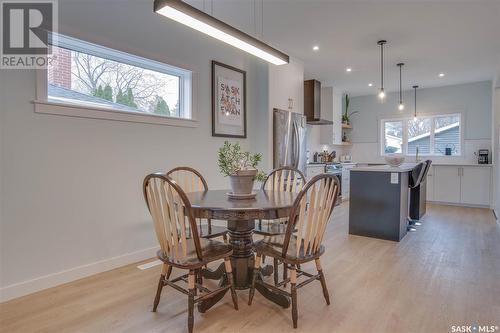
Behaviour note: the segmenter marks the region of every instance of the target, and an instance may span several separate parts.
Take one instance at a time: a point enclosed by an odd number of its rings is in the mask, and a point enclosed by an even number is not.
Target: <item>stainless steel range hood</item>
[[[321,83],[316,80],[308,80],[304,82],[304,113],[306,117],[307,124],[312,125],[330,125],[334,123],[331,120],[321,119]]]

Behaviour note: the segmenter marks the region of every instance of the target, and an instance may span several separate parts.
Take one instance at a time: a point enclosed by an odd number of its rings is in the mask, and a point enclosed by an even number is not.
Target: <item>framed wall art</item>
[[[212,136],[223,137],[246,138],[246,72],[231,66],[220,63],[216,61],[212,61]]]

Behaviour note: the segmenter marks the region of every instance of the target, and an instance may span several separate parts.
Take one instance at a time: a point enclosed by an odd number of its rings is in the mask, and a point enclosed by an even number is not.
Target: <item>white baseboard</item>
[[[158,246],[150,248],[102,260],[97,262],[76,267],[63,271],[50,274],[33,279],[10,285],[0,288],[0,303],[45,289],[80,279],[92,275],[103,272],[123,266],[150,258],[155,257]]]

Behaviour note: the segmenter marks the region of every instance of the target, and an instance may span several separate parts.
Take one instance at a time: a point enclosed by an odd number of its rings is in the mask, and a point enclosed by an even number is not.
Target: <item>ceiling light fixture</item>
[[[368,86],[371,87],[373,86],[373,83],[369,83]]]
[[[414,92],[414,121],[418,120],[417,119],[417,88],[419,88],[418,84],[413,86]]]
[[[380,45],[381,55],[381,84],[380,91],[378,95],[379,99],[382,101],[384,100],[386,96],[384,88],[384,55],[383,51],[384,45],[388,42],[385,40],[381,40],[376,43],[379,45]]]
[[[445,76],[445,74],[443,73],[439,73],[438,77],[439,76],[441,78]]]
[[[162,15],[175,21],[190,27],[196,30],[251,54],[276,65],[283,65],[289,63],[289,56],[257,39],[191,6],[180,0],[154,0],[154,12]]]
[[[313,50],[316,51],[320,50],[319,49],[319,46],[313,46]]]
[[[399,101],[398,110],[403,111],[405,107],[404,102],[403,104],[402,87],[402,68],[404,65],[404,63],[398,63],[397,65],[399,68]]]
[[[351,72],[352,70],[352,68],[348,67],[347,69],[346,67],[346,72]]]

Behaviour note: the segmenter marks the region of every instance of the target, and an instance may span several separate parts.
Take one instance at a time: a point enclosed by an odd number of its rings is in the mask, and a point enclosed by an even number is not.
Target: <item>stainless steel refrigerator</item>
[[[300,114],[289,111],[277,109],[274,109],[273,122],[273,162],[274,168],[285,166],[291,166],[297,168],[305,174],[306,170],[306,163],[307,159],[306,154],[307,147],[306,142],[306,117]]]

